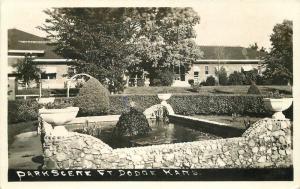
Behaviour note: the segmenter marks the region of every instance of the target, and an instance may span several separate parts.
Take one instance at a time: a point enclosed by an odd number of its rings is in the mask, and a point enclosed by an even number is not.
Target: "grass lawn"
[[[192,92],[190,87],[127,87],[122,94],[147,94],[170,93],[174,93],[193,94],[197,94],[196,92]],[[203,86],[198,93],[199,94],[205,95],[212,94],[247,94],[248,89],[250,85],[233,85],[231,86]],[[266,94],[270,92],[274,92],[276,90],[283,94],[290,95],[292,94],[292,87],[288,86],[280,86],[271,85],[267,86],[258,86],[262,93],[262,94]],[[57,96],[66,96],[66,89],[51,89],[51,91],[52,95]],[[29,89],[25,90],[21,90],[17,91],[17,94],[34,94],[38,95],[39,94],[38,89]],[[78,94],[78,89],[71,89],[70,93],[72,93],[71,96],[76,96],[77,92]]]
[[[36,131],[38,122],[36,121],[31,121],[27,122],[23,122],[14,124],[9,124],[8,127],[8,146],[10,147],[14,140],[16,135],[23,133],[32,131]]]
[[[261,119],[264,119],[261,117],[237,117],[234,119],[233,120],[232,116],[227,116],[221,115],[223,116],[211,115],[195,115],[191,117],[201,118],[199,119],[204,119],[212,121],[216,121],[217,122],[229,124],[233,127],[239,128],[242,129],[246,129],[244,121],[250,121],[250,124],[252,124]]]
[[[191,87],[129,87],[124,90],[123,94],[148,94],[169,93],[176,93],[193,94],[197,94],[197,93],[190,91]],[[207,95],[208,94],[247,94],[248,89],[250,85],[235,85],[233,86],[203,86],[198,93],[199,94]],[[262,93],[263,94],[268,94],[269,92],[273,92],[277,90],[281,93],[288,95],[292,95],[292,88],[289,86],[258,86]]]

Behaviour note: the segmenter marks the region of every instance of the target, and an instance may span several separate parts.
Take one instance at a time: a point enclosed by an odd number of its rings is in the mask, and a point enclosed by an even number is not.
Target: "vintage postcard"
[[[152,188],[163,186],[178,187],[233,188],[300,188],[299,176],[299,134],[297,114],[297,104],[299,93],[299,64],[300,1],[261,1],[249,0],[211,1],[207,0],[186,2],[180,1],[151,2],[147,1],[25,1],[1,1],[1,102],[3,106],[1,113],[1,188],[64,187],[78,188],[83,187],[103,187],[135,186]]]

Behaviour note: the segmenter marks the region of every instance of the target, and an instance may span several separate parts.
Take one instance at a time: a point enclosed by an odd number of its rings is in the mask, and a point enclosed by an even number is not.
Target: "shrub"
[[[191,86],[194,86],[194,79],[189,79],[188,82]]]
[[[162,86],[161,81],[160,79],[154,79],[156,78],[152,79],[151,86]]]
[[[138,79],[137,82],[137,86],[140,87],[145,86],[145,79]]]
[[[118,136],[131,136],[144,135],[150,132],[151,131],[151,127],[150,127],[147,119],[143,112],[139,111],[136,109],[131,107],[129,112],[125,112],[120,116],[119,121],[118,121],[114,130],[114,134]]]
[[[193,92],[199,92],[201,88],[202,87],[198,84],[194,85],[193,85],[190,91]]]
[[[216,82],[215,78],[212,76],[208,76],[210,77],[207,77],[205,84],[207,86],[215,86]]]
[[[39,119],[38,118],[38,109],[41,108],[37,102],[37,101],[32,99],[30,100],[24,100],[8,101],[8,123],[16,123],[30,121]]]
[[[203,81],[201,82],[200,82],[199,86],[205,86],[207,84],[205,83],[207,82]]]
[[[258,70],[257,69],[253,69],[249,71],[243,71],[242,69],[242,72],[245,76],[245,84],[248,85],[253,83],[251,82],[255,82],[256,84],[258,74]]]
[[[69,102],[57,101],[52,102],[54,103],[49,103],[45,104],[45,108],[48,109],[61,109],[69,107],[72,107],[73,105],[73,103]]]
[[[253,81],[247,92],[247,94],[252,94],[261,95],[261,91],[260,90],[254,82]]]
[[[268,84],[264,77],[260,75],[257,75],[256,78],[256,84],[259,85],[264,85]]]
[[[174,76],[173,72],[169,71],[165,70],[167,71],[158,71],[155,73],[155,77],[152,79],[151,84],[153,86],[171,86],[173,82]]]
[[[244,74],[240,72],[234,71],[233,73],[229,75],[228,84],[231,85],[241,85],[245,84],[246,79]]]
[[[107,89],[97,80],[93,78],[90,78],[84,85],[81,89],[80,88],[79,94],[74,100],[74,106],[80,107],[79,108],[79,116],[91,116],[102,115],[107,113],[109,108],[109,93]]]
[[[115,94],[123,92],[126,82],[127,81],[123,80],[123,77],[119,76],[120,77],[110,78],[110,81],[108,81],[107,87],[110,93],[111,92]]]
[[[216,74],[218,77],[218,81],[220,85],[227,85],[228,81],[227,73],[225,68],[222,66],[219,71],[217,70],[216,69]]]

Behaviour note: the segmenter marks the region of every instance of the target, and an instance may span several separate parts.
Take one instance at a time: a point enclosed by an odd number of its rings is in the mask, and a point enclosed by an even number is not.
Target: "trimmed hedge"
[[[128,111],[130,107],[130,102],[135,102],[135,107],[138,109],[142,110],[142,111],[152,106],[153,105],[158,104],[161,102],[158,98],[157,95],[110,95],[109,97],[110,105],[108,114],[119,115],[126,111]],[[69,98],[63,97],[61,98],[56,98],[55,101],[59,101],[61,103],[68,103],[74,104],[74,98]]]
[[[244,115],[270,115],[265,109],[262,101],[263,97],[256,95],[173,95],[169,100],[170,105],[172,106],[176,114],[189,115],[199,114],[210,115],[208,114],[217,115],[230,115],[233,113]]]
[[[183,94],[175,94],[168,101],[173,108],[176,114],[189,115],[201,114],[208,115],[230,115],[234,113],[251,116],[251,115],[264,116],[270,116],[271,112],[266,111],[263,104],[263,96],[257,95],[207,95],[189,94],[191,95]],[[130,102],[135,102],[135,107],[139,109],[144,110],[156,104],[160,104],[160,101],[156,95],[110,95],[110,105],[108,114],[120,115],[123,111],[128,111],[130,107]],[[15,123],[24,121],[35,120],[37,119],[38,103],[34,100],[17,100],[17,101],[8,101],[8,119],[9,123]],[[63,103],[73,103],[73,98],[67,98],[57,98],[54,100]],[[289,109],[284,112],[287,118],[293,120],[293,105]]]
[[[110,109],[109,113],[112,114],[120,114],[125,111],[128,111],[130,107],[130,102],[135,102],[135,107],[141,110],[144,110],[152,106],[153,105],[158,104],[161,102],[160,101],[157,96],[158,95],[111,95],[110,98]]]
[[[27,100],[22,100],[8,101],[8,123],[16,123],[28,121],[37,120],[38,116],[38,113],[39,105],[35,99],[29,99]]]

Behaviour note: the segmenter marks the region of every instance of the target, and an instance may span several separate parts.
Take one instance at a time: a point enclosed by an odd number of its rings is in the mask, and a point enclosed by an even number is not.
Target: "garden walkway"
[[[12,169],[38,169],[42,164],[43,163],[42,148],[39,135],[37,135],[37,132],[28,132],[17,135],[14,141],[8,151],[9,168]]]

